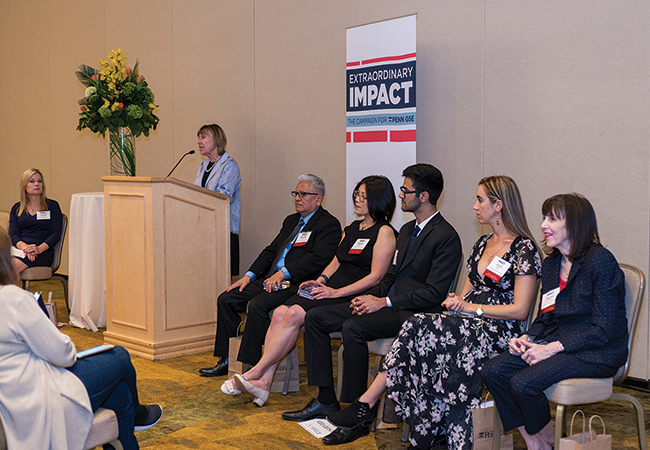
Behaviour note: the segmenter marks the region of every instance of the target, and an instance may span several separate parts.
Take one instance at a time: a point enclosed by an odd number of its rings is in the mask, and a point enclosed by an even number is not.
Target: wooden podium
[[[230,214],[229,197],[173,178],[157,177],[129,177],[103,176],[105,200],[104,204],[106,259],[106,311],[107,327],[104,336],[105,343],[122,345],[133,354],[152,360],[188,355],[213,349],[217,315],[216,297],[230,284]]]

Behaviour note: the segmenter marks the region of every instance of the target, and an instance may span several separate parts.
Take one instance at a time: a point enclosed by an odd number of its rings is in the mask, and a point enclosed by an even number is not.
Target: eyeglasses
[[[367,196],[366,195],[361,193],[357,190],[355,190],[353,194],[355,199],[357,199],[361,202],[365,202],[367,198]]]
[[[401,193],[405,195],[412,194],[410,193],[414,193],[417,195],[425,191],[423,190],[418,190],[418,189],[410,191],[406,188],[406,187],[402,186],[400,188]]]
[[[297,197],[301,199],[303,199],[305,196],[312,195],[316,196],[319,195],[318,193],[314,193],[302,191],[291,191],[291,194],[294,198]]]

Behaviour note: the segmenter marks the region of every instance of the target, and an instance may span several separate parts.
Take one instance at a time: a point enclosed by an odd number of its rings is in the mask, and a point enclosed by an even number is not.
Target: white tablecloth
[[[106,327],[106,292],[105,259],[104,212],[104,192],[73,194],[71,202],[69,232],[69,288],[70,324],[77,327],[86,328],[96,332],[99,327]]]

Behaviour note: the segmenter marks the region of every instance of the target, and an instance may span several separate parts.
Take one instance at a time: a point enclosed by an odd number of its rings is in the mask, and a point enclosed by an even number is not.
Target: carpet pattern
[[[307,386],[307,375],[300,341],[300,391],[284,396],[280,393],[270,395],[268,402],[261,409],[252,403],[252,396],[247,394],[231,397],[222,394],[220,387],[226,377],[208,378],[200,377],[197,372],[199,368],[212,366],[217,362],[210,352],[153,362],[135,356],[131,358],[137,371],[140,402],[145,403],[160,403],[164,409],[164,416],[158,425],[149,430],[136,432],[141,448],[166,450],[187,449],[290,449],[295,450],[328,448],[297,423],[284,421],[280,417],[281,412],[302,408],[313,396],[314,388]],[[598,414],[605,420],[607,434],[612,434],[613,450],[637,449],[636,420],[633,407],[627,403],[610,401],[581,407],[587,416]],[[382,450],[407,448],[409,444],[401,443],[402,425],[395,429],[379,430],[352,443],[337,447],[343,449],[378,449]],[[65,325],[60,331],[70,336],[79,350],[103,344],[102,328],[98,333]],[[60,282],[33,282],[31,291],[53,291],[57,306],[58,320],[66,323],[68,318]],[[616,387],[617,392],[624,392],[635,396],[644,406],[646,430],[650,429],[650,392],[646,387]],[[519,433],[515,431],[515,449],[526,449],[525,444]],[[569,418],[577,408],[569,407],[567,413]]]

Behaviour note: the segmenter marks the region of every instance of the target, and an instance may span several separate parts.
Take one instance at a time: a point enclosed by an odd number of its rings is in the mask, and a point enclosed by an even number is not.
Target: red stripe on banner
[[[362,61],[362,64],[371,64],[379,62],[392,61],[396,61],[400,60],[413,58],[417,56],[415,52],[407,54],[403,55],[390,56],[365,60]]]
[[[381,131],[368,131],[354,132],[354,142],[388,142],[388,130],[383,130]]]
[[[355,62],[350,62],[346,63],[347,68],[348,67],[357,66],[361,65],[361,62],[359,61],[353,61]]]
[[[350,132],[346,132],[346,143],[351,143],[352,141],[352,133]]]
[[[391,130],[390,141],[392,142],[416,142],[416,130]]]

